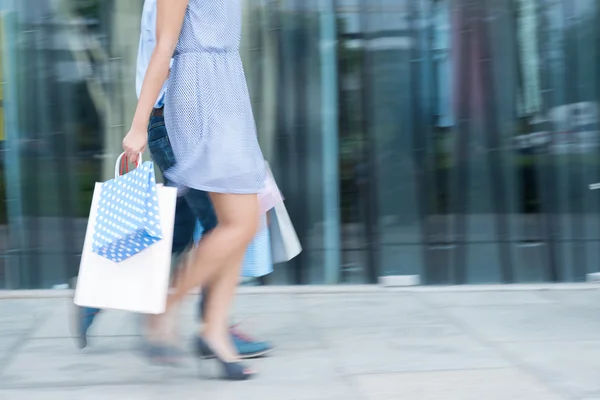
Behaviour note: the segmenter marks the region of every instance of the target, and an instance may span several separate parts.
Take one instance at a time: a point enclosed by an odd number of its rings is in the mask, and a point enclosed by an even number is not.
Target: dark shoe
[[[92,308],[76,306],[73,324],[75,332],[74,332],[77,344],[80,349],[84,349],[88,345],[87,338],[87,334],[94,321],[95,317],[101,312],[101,309]]]
[[[206,355],[210,355],[214,358],[221,364],[223,371],[222,379],[229,380],[243,381],[253,377],[254,373],[248,373],[247,368],[243,363],[237,362],[227,362],[217,356],[210,346],[202,337],[198,336],[196,339],[196,343],[197,349],[202,349]]]

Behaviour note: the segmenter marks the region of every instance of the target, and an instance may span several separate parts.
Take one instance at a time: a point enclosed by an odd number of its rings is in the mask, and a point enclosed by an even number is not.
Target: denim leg
[[[175,214],[173,235],[172,250],[172,255],[178,255],[184,252],[189,245],[193,243],[193,237],[195,226],[195,216],[184,197],[178,197],[176,203],[176,209]]]
[[[208,193],[201,191],[191,189],[184,196],[190,208],[194,214],[200,221],[204,230],[204,234],[209,232],[214,229],[217,223],[217,218]],[[198,305],[199,319],[202,319],[205,314],[206,302],[205,300],[209,289],[208,285],[202,288],[201,294]]]
[[[207,192],[193,189],[189,189],[184,196],[191,211],[201,223],[205,234],[209,232],[217,226],[217,218],[209,195]]]
[[[163,116],[153,116],[150,120],[148,128],[148,147],[155,163],[163,173],[175,164],[175,158],[168,136]],[[196,218],[185,197],[181,196],[177,198],[173,236],[172,252],[175,256],[181,253],[192,243]]]

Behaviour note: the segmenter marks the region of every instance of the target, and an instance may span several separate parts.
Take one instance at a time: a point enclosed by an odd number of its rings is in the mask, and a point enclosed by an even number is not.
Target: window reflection
[[[268,283],[374,283],[380,275],[418,275],[425,284],[582,280],[600,267],[594,261],[600,252],[600,201],[587,185],[600,181],[598,124],[600,7],[595,0],[384,0],[245,0],[243,56],[262,148],[279,182],[305,251],[288,265],[278,267]],[[17,288],[61,286],[76,274],[94,182],[109,178],[121,139],[136,104],[133,79],[142,0],[0,0],[1,79],[0,106],[0,286]]]

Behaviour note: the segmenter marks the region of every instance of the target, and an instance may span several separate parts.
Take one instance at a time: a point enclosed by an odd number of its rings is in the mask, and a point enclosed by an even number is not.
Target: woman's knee
[[[259,221],[258,216],[248,216],[247,218],[241,219],[228,219],[224,221],[219,220],[218,225],[223,229],[225,229],[232,233],[236,238],[238,240],[245,243],[249,243],[256,234],[258,229]]]

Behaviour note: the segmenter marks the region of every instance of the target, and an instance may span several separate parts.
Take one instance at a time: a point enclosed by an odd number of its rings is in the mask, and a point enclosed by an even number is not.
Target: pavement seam
[[[490,350],[499,356],[510,365],[521,371],[535,382],[540,384],[562,399],[567,400],[578,400],[578,398],[566,393],[560,388],[554,386],[545,379],[534,369],[525,364],[508,352],[496,345],[498,342],[489,341],[475,332],[468,326],[447,313],[450,308],[437,307],[422,296],[416,295],[417,300],[460,330],[465,334],[470,337],[482,346]]]
[[[558,298],[549,295],[550,291],[544,291],[539,293],[540,296],[546,300],[547,300],[554,304],[566,309],[573,307],[580,307],[585,308],[590,310],[594,310],[598,308],[598,306],[591,306],[575,304],[570,304],[567,302]]]
[[[581,282],[583,283],[554,283],[532,284],[504,284],[482,285],[458,285],[440,286],[430,285],[403,287],[385,287],[378,285],[361,284],[357,285],[283,285],[261,286],[239,286],[239,296],[253,295],[310,294],[315,295],[324,294],[355,294],[359,293],[370,294],[389,292],[390,293],[404,292],[413,293],[463,293],[496,291],[501,292],[525,291],[532,292],[557,291],[573,291],[600,290],[600,283]],[[0,299],[32,299],[55,298],[73,298],[75,290],[69,289],[42,289],[38,290],[0,290]],[[197,296],[197,293],[193,293],[189,296]]]
[[[466,368],[451,368],[429,369],[415,370],[411,371],[407,370],[403,371],[377,372],[352,373],[346,374],[352,377],[371,376],[402,375],[419,374],[423,374],[451,372],[458,372],[481,371],[496,371],[511,370],[513,366],[500,366],[496,367],[488,367]]]
[[[294,295],[295,301],[295,306],[297,307],[297,311],[301,316],[302,320],[306,322],[308,329],[313,330],[316,339],[328,353],[332,355],[332,362],[334,371],[348,387],[352,391],[362,400],[369,400],[369,396],[365,393],[364,393],[355,379],[355,375],[349,374],[344,371],[341,366],[338,365],[339,360],[338,353],[324,335],[324,328],[318,326],[312,319],[309,314],[305,311],[305,307],[301,307],[300,304],[302,300],[301,294]]]
[[[49,315],[43,315],[39,317],[36,316],[32,325],[21,337],[15,344],[15,345],[10,348],[5,355],[0,358],[0,378],[4,377],[6,369],[10,366],[15,357],[20,353],[22,349],[32,338],[35,333],[53,313],[52,311]]]
[[[48,382],[42,383],[38,383],[34,382],[23,385],[0,384],[0,395],[2,391],[13,390],[24,391],[33,389],[35,390],[46,389],[79,388],[115,386],[123,387],[130,386],[163,386],[166,382],[154,379],[155,380],[129,382],[119,381],[111,381],[109,380],[103,381],[73,383],[67,383],[63,382],[57,383],[52,383]]]
[[[79,388],[113,386],[163,386],[166,382],[154,379],[147,381],[113,381],[109,380],[89,382],[80,382],[68,383],[64,382],[54,383],[47,382],[41,383],[37,382],[33,382],[25,384],[0,384],[0,392],[8,390],[17,390],[22,391],[33,389],[37,390],[43,389]],[[369,396],[362,392],[358,384],[352,379],[347,379],[365,376],[380,376],[391,375],[416,374],[469,371],[492,370],[511,370],[507,367],[486,367],[474,369],[441,369],[414,371],[366,373],[339,373],[340,377],[353,389],[355,393],[360,393],[360,398],[367,400]],[[336,371],[340,369],[335,365]],[[169,379],[169,383],[175,382]]]

